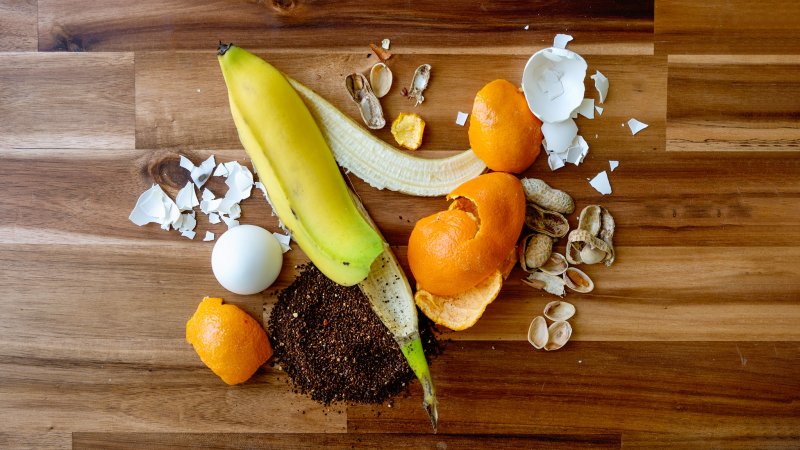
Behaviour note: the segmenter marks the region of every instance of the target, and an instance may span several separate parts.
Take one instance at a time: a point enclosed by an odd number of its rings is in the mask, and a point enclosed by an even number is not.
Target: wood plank
[[[210,52],[138,52],[136,58],[137,148],[240,148],[228,105],[227,94],[216,57]],[[458,111],[470,112],[475,94],[485,84],[500,77],[519,83],[526,61],[536,48],[529,53],[517,55],[460,55],[433,53],[399,55],[388,61],[395,79],[391,92],[381,100],[388,123],[401,112],[418,112],[428,122],[422,150],[460,150],[469,148],[467,128],[456,126],[455,119]],[[597,68],[610,78],[611,86],[603,115],[594,120],[580,118],[576,121],[591,147],[590,158],[606,152],[618,155],[629,152],[637,155],[646,150],[663,150],[666,94],[666,59],[661,57],[586,55],[591,74]],[[354,71],[367,72],[376,61],[362,52],[344,52],[302,55],[269,51],[257,53],[290,76],[309,86],[361,124],[361,119],[344,87],[343,78]],[[432,78],[423,104],[415,108],[400,93],[402,87],[407,87],[417,66],[422,63],[432,64]],[[633,116],[649,124],[650,128],[634,137],[620,125]],[[386,142],[395,143],[388,126],[375,134]],[[597,97],[592,80],[587,77],[586,96]]]
[[[79,51],[96,50],[209,49],[220,39],[229,40],[248,47],[275,48],[311,48],[352,47],[366,49],[369,42],[389,37],[400,47],[416,46],[431,47],[466,47],[527,46],[534,42],[539,44],[550,43],[555,33],[568,30],[592,43],[627,47],[652,45],[653,19],[653,4],[649,2],[600,0],[551,3],[501,1],[488,3],[475,0],[455,3],[433,2],[416,3],[412,9],[393,2],[323,1],[310,4],[294,1],[249,2],[172,0],[165,2],[152,0],[134,3],[117,0],[104,3],[102,7],[86,7],[80,0],[39,0],[39,49],[44,51],[59,50]]]
[[[800,94],[800,56],[784,55],[771,56],[751,55],[726,56],[670,55],[668,62],[667,151],[800,151],[800,130],[796,127],[800,116],[800,105],[796,100]]]
[[[780,246],[800,240],[800,229],[796,225],[796,212],[800,207],[800,154],[790,157],[752,153],[730,154],[721,160],[700,154],[674,152],[665,157],[646,153],[642,156],[631,155],[621,160],[621,166],[610,175],[615,194],[602,198],[585,180],[607,167],[607,158],[621,157],[611,154],[589,155],[585,164],[550,173],[542,157],[527,174],[540,177],[573,195],[579,210],[588,204],[602,203],[614,214],[617,224],[615,244],[623,247],[704,246]],[[145,150],[18,150],[0,149],[0,176],[20,195],[0,196],[0,209],[13,212],[0,227],[0,243],[80,243],[84,244],[133,243],[140,245],[184,241],[176,232],[164,232],[154,225],[136,227],[126,219],[141,192],[157,181],[173,197],[188,180],[188,173],[179,167],[179,154],[184,154],[198,163],[214,153],[218,161],[236,160],[246,162],[244,150],[211,151]],[[415,222],[448,206],[443,198],[417,198],[393,192],[375,190],[351,175],[357,192],[392,245],[405,245]],[[277,221],[259,191],[254,191],[252,197],[242,203],[242,223],[253,223],[277,231]],[[197,230],[202,236],[207,229],[218,234],[227,230],[224,224],[210,225],[201,213]],[[221,196],[227,189],[222,179],[213,176],[207,186]],[[698,179],[713,179],[714,183],[697,183]],[[576,224],[576,213],[571,216],[572,225]]]
[[[0,51],[36,51],[38,47],[37,14],[37,0],[2,0],[0,3],[0,31]]]
[[[778,449],[797,449],[800,444],[800,438],[795,434],[764,436],[751,436],[735,434],[722,437],[709,438],[704,436],[691,436],[675,434],[668,435],[644,433],[640,434],[628,434],[623,436],[622,449],[656,449],[679,448],[710,448],[724,450]]]
[[[26,53],[0,53],[0,78],[3,82],[3,88],[0,92],[0,146],[14,148],[77,148],[88,149],[111,148],[133,148],[135,135],[134,94],[134,59],[132,53],[60,54]]]
[[[67,431],[55,431],[50,427],[40,427],[40,429],[35,431],[27,430],[16,430],[9,432],[0,432],[0,445],[3,448],[9,448],[25,450],[56,449],[68,450],[72,448],[72,434]]]
[[[265,448],[300,449],[318,449],[385,448],[390,443],[392,449],[439,449],[446,448],[450,450],[482,448],[503,449],[620,449],[620,437],[612,435],[522,435],[509,436],[485,435],[405,434],[313,434],[307,433],[285,434],[186,434],[164,433],[73,433],[73,449],[132,449],[158,447],[208,449],[242,449]]]
[[[659,54],[781,54],[785,53],[796,54],[800,48],[800,37],[797,32],[797,25],[800,21],[800,4],[790,0],[772,0],[757,3],[744,0],[715,0],[700,2],[688,0],[655,0],[655,31],[656,49]]]
[[[102,358],[94,360],[82,357],[80,348],[74,348],[53,359],[33,354],[22,357],[0,355],[0,395],[4,399],[0,406],[0,416],[4,417],[0,433],[40,430],[55,430],[99,432],[163,431],[184,432],[320,432],[337,433],[345,431],[345,418],[343,408],[325,408],[309,398],[291,392],[286,377],[270,368],[262,369],[247,383],[233,387],[227,386],[198,361],[189,365],[179,362],[151,364],[138,364],[130,361],[116,362]]]
[[[800,366],[796,363],[800,353],[800,343],[765,343],[643,343],[574,342],[557,352],[536,352],[528,343],[486,342],[454,342],[431,364],[440,402],[439,431],[443,433],[557,433],[579,430],[583,433],[654,433],[666,436],[692,435],[710,439],[742,435],[800,440]],[[408,397],[397,398],[392,407],[348,406],[348,431],[358,433],[381,432],[427,432],[430,426],[420,406],[420,388],[415,382]],[[748,356],[745,365],[739,352]]]

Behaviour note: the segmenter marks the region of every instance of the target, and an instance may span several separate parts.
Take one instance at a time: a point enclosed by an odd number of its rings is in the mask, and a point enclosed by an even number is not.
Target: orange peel
[[[491,275],[467,291],[449,296],[440,296],[429,292],[423,289],[418,289],[415,295],[415,302],[423,313],[436,323],[457,331],[463,330],[474,325],[484,312],[487,306],[496,299],[503,285],[503,273],[498,270]]]

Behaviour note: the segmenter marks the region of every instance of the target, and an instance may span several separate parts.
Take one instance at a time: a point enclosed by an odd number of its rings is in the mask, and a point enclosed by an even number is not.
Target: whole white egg
[[[270,232],[260,227],[252,225],[241,225],[230,229],[220,236],[214,246],[212,253],[212,270],[219,283],[226,289],[234,293],[242,295],[251,295],[262,291],[272,285],[280,273],[283,261],[283,255],[280,243]]]

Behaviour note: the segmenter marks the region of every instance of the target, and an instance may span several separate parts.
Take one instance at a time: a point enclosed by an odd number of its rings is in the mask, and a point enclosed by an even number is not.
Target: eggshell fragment
[[[602,171],[597,175],[589,182],[592,187],[603,195],[607,195],[612,193],[609,179],[606,171]]]
[[[641,122],[635,119],[636,118],[632,118],[627,122],[628,124],[629,129],[630,128],[632,135],[635,135],[642,130],[648,127],[649,125]]]
[[[546,149],[551,152],[557,153],[561,153],[567,150],[577,135],[578,128],[574,121],[569,118],[563,121],[554,123],[548,122],[544,122],[541,127],[546,143]]]
[[[605,77],[599,70],[589,78],[594,79],[595,87],[599,94],[599,103],[604,103],[607,96],[609,86],[609,82],[607,77]]]
[[[585,90],[583,82],[587,67],[586,61],[578,54],[567,49],[551,47],[536,52],[528,61],[523,72],[522,87],[530,109],[542,122],[559,122],[569,119],[574,110],[581,104]]]

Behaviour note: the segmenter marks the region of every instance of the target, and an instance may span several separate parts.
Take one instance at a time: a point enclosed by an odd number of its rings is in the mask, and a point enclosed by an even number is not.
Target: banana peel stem
[[[428,415],[435,434],[438,426],[438,403],[435,390],[429,368],[423,351],[421,339],[419,336],[405,343],[401,343],[401,350],[408,362],[412,370],[422,385],[424,397],[423,402],[423,406]]]

